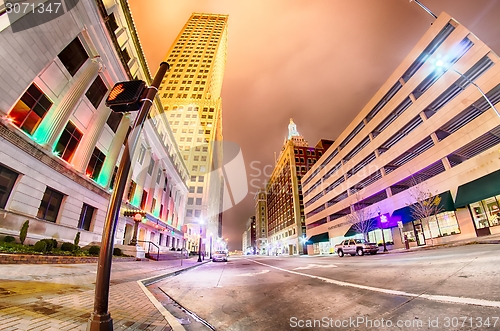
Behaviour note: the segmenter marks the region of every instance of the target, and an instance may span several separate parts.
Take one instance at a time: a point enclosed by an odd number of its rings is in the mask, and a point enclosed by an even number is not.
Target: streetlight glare
[[[444,67],[444,61],[442,60],[438,60],[435,62],[435,66],[440,67]]]

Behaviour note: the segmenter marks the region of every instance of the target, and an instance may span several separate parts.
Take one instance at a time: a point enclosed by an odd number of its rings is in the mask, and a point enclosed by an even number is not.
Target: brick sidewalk
[[[0,265],[0,329],[5,331],[24,330],[36,331],[41,330],[86,330],[88,318],[93,310],[95,277],[97,264],[54,265]],[[112,268],[109,307],[115,331],[130,330],[172,330],[163,315],[159,312],[140,287],[137,281],[143,279],[170,273],[197,265],[196,258],[184,260],[182,268],[179,260],[173,260],[157,262],[149,261],[115,263]]]

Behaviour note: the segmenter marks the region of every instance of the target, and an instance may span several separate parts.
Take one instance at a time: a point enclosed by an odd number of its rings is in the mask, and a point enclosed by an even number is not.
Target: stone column
[[[72,85],[57,107],[52,108],[44,118],[35,132],[33,138],[36,142],[49,149],[52,150],[56,141],[65,127],[77,104],[84,95],[97,76],[102,64],[95,58],[86,62],[81,69]]]
[[[107,106],[106,108],[104,101],[102,101],[97,110],[94,116],[94,120],[89,127],[87,133],[83,137],[73,158],[71,162],[76,170],[80,172],[85,172],[89,161],[91,157],[98,140],[100,137],[107,120],[111,111]]]
[[[128,114],[123,116],[114,136],[111,145],[107,154],[97,181],[97,183],[104,187],[108,188],[110,184],[111,179],[123,144],[131,122],[129,115]]]

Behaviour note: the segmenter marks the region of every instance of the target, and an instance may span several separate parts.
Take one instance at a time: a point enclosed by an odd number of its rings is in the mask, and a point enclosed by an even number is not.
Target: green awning
[[[344,235],[344,237],[350,237],[360,233],[358,229],[360,228],[355,225],[354,223]],[[365,222],[370,222],[366,227],[368,228],[367,231],[368,232],[378,229],[377,220],[377,218],[374,218]]]
[[[391,217],[396,219],[404,224],[405,224],[414,220],[412,215],[412,211],[411,206],[407,206],[402,208],[398,209],[393,212]],[[450,190],[439,194],[441,199],[439,204],[441,212],[450,211],[454,211],[456,205],[453,201]]]
[[[329,240],[329,236],[327,231],[326,233],[324,233],[312,236],[307,242],[307,244],[312,244],[322,242],[328,242]]]
[[[457,198],[456,196],[455,207],[458,208],[463,207],[471,203],[495,196],[500,194],[500,170],[494,172],[458,187]]]

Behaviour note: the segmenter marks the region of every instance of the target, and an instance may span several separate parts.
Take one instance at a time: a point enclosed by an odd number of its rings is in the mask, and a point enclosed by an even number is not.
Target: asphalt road
[[[217,330],[328,330],[500,330],[500,255],[500,245],[487,245],[483,244],[395,254],[380,254],[372,256],[320,257],[232,257],[229,262],[212,262],[158,283],[161,289],[185,308],[197,314]]]

